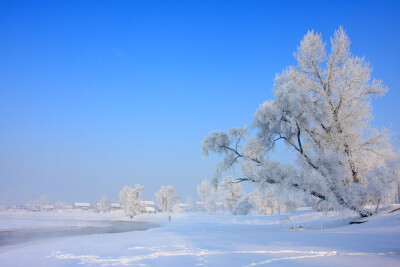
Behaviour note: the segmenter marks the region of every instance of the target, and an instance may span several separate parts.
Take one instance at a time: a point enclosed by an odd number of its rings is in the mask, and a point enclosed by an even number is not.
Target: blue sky
[[[389,88],[388,95],[373,101],[374,127],[389,127],[393,133],[393,144],[399,148],[400,121],[399,117],[400,83],[400,22],[399,1],[135,1],[0,1],[0,183],[0,198],[18,202],[39,198],[45,192],[51,201],[97,201],[105,194],[116,202],[123,186],[139,183],[145,186],[143,198],[152,199],[161,185],[173,185],[183,200],[190,195],[196,197],[196,184],[213,174],[216,158],[203,159],[200,150],[202,139],[212,130],[239,127],[250,123],[255,110],[265,99],[271,99],[274,75],[295,62],[292,54],[307,30],[316,29],[327,40],[341,24],[350,36],[352,54],[366,57],[374,68],[373,77],[384,81]],[[281,152],[277,157],[286,157]]]

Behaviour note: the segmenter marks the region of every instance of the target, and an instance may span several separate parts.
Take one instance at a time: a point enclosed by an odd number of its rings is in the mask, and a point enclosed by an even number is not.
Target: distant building
[[[54,205],[44,205],[40,206],[40,211],[45,212],[54,211],[55,207],[54,209]]]
[[[89,203],[81,203],[75,202],[74,204],[73,202],[73,207],[71,208],[76,209],[87,210],[95,208]]]
[[[147,207],[147,206],[151,207],[156,206],[156,205],[154,201],[141,201],[142,205]]]
[[[143,212],[146,213],[156,213],[156,209],[153,207],[144,207],[144,208]]]
[[[182,213],[183,212],[189,212],[191,208],[188,204],[185,203],[181,203],[180,202],[179,207]]]
[[[24,210],[31,211],[39,211],[39,208],[37,207],[38,206],[31,203],[26,203],[24,204],[20,207],[20,208]]]
[[[116,210],[120,210],[121,209],[121,205],[118,203],[111,203],[111,210],[116,211]]]
[[[143,208],[143,212],[148,213],[154,213],[159,211],[158,207],[157,206],[154,201],[141,201]]]

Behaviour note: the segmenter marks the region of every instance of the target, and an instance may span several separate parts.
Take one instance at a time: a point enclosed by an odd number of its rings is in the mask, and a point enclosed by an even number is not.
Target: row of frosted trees
[[[122,209],[133,216],[143,213],[145,208],[143,204],[141,199],[142,193],[144,186],[136,184],[134,188],[129,186],[125,186],[119,193],[119,201]],[[172,186],[168,185],[169,186],[162,186],[160,190],[155,194],[157,204],[160,210],[164,212],[174,211],[175,212],[179,212],[179,206],[180,198],[176,194],[176,190]],[[107,196],[103,196],[99,204],[99,208],[101,212],[106,212],[110,211],[111,207],[111,202]]]
[[[244,215],[251,214],[270,215],[279,213],[283,211],[289,212],[293,211],[296,205],[301,205],[304,203],[300,197],[287,194],[277,194],[277,190],[283,190],[276,188],[260,187],[250,193],[246,193],[243,189],[241,184],[236,182],[232,177],[228,176],[223,179],[222,182],[217,185],[212,185],[206,180],[204,180],[198,185],[197,190],[198,194],[201,199],[202,211],[212,213],[228,212],[235,215]]]

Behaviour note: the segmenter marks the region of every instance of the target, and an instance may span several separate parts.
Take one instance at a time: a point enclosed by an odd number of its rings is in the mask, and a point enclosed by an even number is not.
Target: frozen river
[[[8,229],[0,230],[0,247],[19,244],[33,241],[37,241],[47,239],[74,236],[101,234],[110,234],[137,231],[142,231],[157,227],[160,226],[154,223],[135,221],[97,221],[95,226],[54,226],[43,228],[30,228]]]

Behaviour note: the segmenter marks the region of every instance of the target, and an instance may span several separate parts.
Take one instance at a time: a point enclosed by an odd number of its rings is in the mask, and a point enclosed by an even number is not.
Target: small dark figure
[[[131,220],[133,219],[133,215],[130,216]]]
[[[169,216],[169,221],[171,221],[171,216]]]

